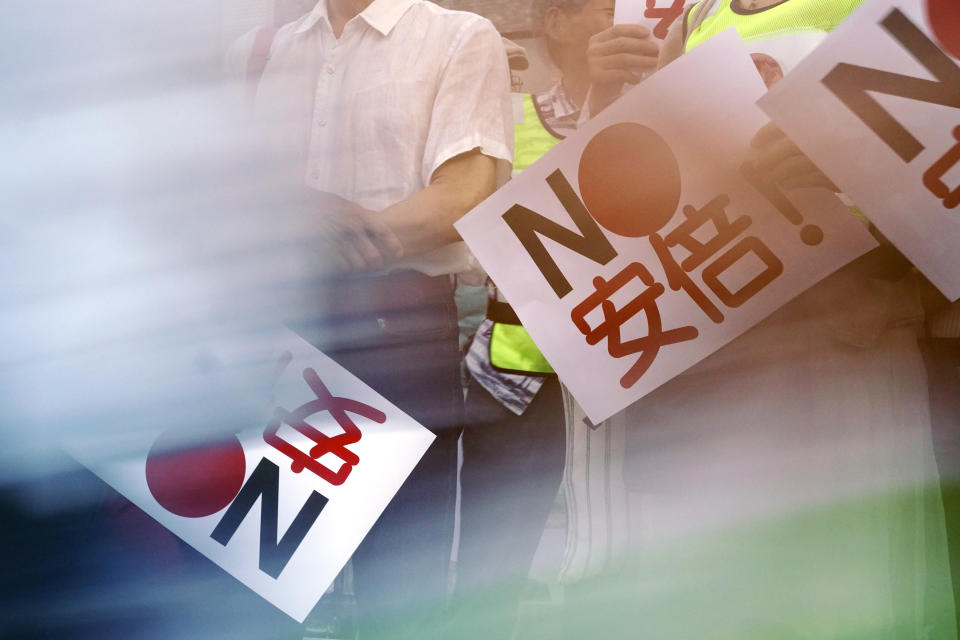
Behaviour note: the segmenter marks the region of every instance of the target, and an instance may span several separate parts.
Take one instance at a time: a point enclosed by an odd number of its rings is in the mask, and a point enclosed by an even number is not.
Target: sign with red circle
[[[172,427],[156,433],[121,432],[111,436],[76,438],[65,446],[81,462],[156,521],[293,618],[302,622],[353,553],[429,446],[435,436],[366,385],[288,329],[279,326],[248,341],[241,336],[204,346],[205,362],[215,362],[197,374],[195,359],[184,365],[193,377],[188,384],[191,403],[202,397],[204,406],[228,407],[233,420],[248,420],[248,424],[199,424],[193,429]],[[263,371],[263,389],[236,388],[221,377],[204,387],[207,377],[242,371],[236,378],[248,381],[250,371]],[[263,397],[263,407],[248,399]]]
[[[515,310],[529,334],[595,425],[701,360],[803,290],[876,244],[834,193],[787,193],[767,174],[745,163],[752,137],[768,122],[754,104],[766,89],[753,61],[736,34],[728,31],[697,47],[632,89],[458,222],[455,227]]]
[[[960,299],[960,270],[956,256],[960,243],[960,21],[960,4],[955,0],[871,0],[856,11],[779,84],[758,103],[870,220],[948,299]]]

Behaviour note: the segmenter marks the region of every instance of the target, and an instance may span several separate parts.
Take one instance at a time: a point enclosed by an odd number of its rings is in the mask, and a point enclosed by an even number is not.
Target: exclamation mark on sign
[[[821,228],[813,224],[805,225],[802,214],[789,200],[780,188],[776,184],[764,179],[760,172],[756,171],[752,163],[746,161],[741,167],[741,175],[758,191],[792,224],[800,227],[800,238],[807,246],[814,246],[820,244],[824,238],[824,234]]]

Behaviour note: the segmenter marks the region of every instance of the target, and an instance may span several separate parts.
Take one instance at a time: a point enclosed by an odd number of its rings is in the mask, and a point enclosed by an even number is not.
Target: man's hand
[[[587,52],[588,64],[591,82],[590,114],[595,115],[615,100],[621,93],[624,84],[635,84],[641,80],[643,74],[653,71],[658,67],[659,46],[648,28],[641,25],[629,24],[620,24],[611,27],[595,35],[590,39]]]
[[[378,218],[378,214],[330,193],[314,192],[308,199],[308,215],[315,216],[315,228],[324,260],[337,271],[362,271],[383,269],[390,262],[402,256],[403,250],[401,243],[392,230]]]
[[[757,172],[764,176],[765,180],[778,185],[784,189],[821,187],[837,192],[841,190],[773,123],[769,123],[759,130],[751,141],[751,150],[747,158]]]

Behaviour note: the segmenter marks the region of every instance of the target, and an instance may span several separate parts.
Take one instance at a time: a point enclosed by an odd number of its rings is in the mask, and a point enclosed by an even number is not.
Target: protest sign
[[[960,207],[960,64],[960,30],[956,10],[941,2],[930,2],[926,12],[921,0],[872,0],[862,7],[758,103],[775,121],[864,212],[875,225],[952,301],[960,297]]]
[[[594,423],[609,417],[721,347],[793,297],[875,245],[860,221],[830,192],[807,189],[783,192],[753,175],[744,161],[752,137],[768,120],[754,103],[766,90],[754,64],[734,31],[728,30],[641,83],[457,223],[457,229],[514,309],[545,356]]]
[[[672,24],[683,16],[685,0],[617,0],[614,19],[615,24],[641,24],[651,29],[653,37],[659,40],[663,40]]]
[[[285,613],[301,623],[331,583],[430,445],[435,436],[341,367],[286,328],[278,328],[253,344],[248,339],[211,343],[206,355],[221,368],[263,369],[263,378],[277,381],[264,395],[266,411],[260,416],[248,416],[248,422],[200,439],[175,428],[159,433],[141,432],[76,438],[64,444],[70,453],[135,505]]]

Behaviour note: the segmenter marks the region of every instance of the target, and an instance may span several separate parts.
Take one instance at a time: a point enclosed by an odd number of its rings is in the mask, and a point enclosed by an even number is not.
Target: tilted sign
[[[950,299],[960,298],[960,59],[960,10],[954,0],[924,3],[919,0],[873,0],[864,5],[758,103],[797,144],[848,194],[878,228]]]
[[[639,85],[458,222],[456,227],[513,307],[539,347],[594,423],[609,417],[721,347],[799,293],[875,245],[860,221],[831,193],[821,190],[782,191],[753,174],[744,160],[753,134],[768,121],[754,103],[766,90],[754,64],[735,33],[728,30]]]
[[[256,345],[243,340],[213,345],[211,355],[224,367],[260,368],[276,381],[270,392],[273,410],[261,419],[251,416],[247,425],[236,425],[238,433],[221,433],[212,442],[176,428],[160,433],[107,434],[101,437],[76,438],[65,444],[70,452],[115,489],[179,537],[290,616],[301,622],[326,590],[434,439],[432,434],[326,356],[288,330],[280,328]]]

